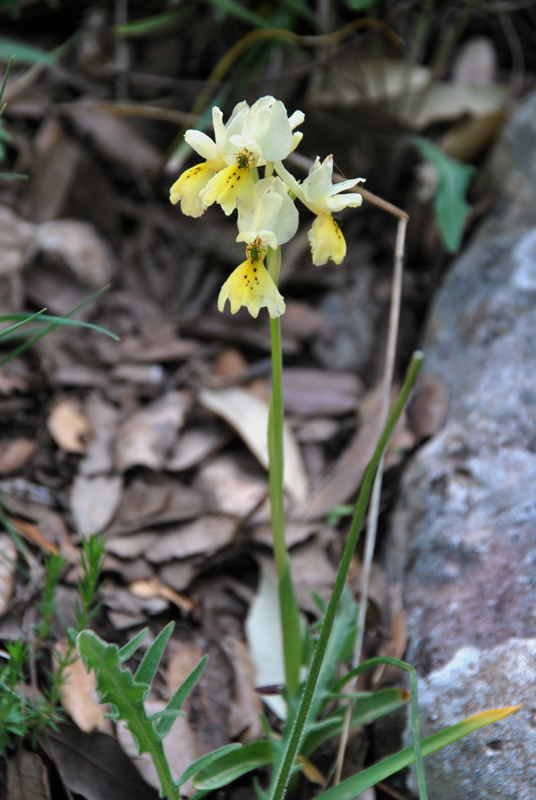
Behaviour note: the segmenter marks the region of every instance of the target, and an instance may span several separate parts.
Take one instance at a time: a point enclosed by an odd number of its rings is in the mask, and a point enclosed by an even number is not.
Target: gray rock
[[[498,204],[463,255],[454,263],[432,308],[423,345],[427,368],[442,375],[453,396],[446,428],[418,453],[407,471],[386,548],[386,561],[393,580],[402,582],[409,619],[410,644],[406,656],[421,674],[424,733],[429,734],[481,710],[525,701],[525,710],[425,761],[431,798],[486,800],[527,800],[536,796],[536,724],[532,718],[536,688],[536,211],[536,98],[534,94],[509,126],[503,139],[511,154],[513,164]]]

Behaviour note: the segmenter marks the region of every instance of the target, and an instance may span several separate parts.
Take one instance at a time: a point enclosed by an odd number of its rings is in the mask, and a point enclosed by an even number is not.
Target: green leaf
[[[465,194],[470,178],[474,171],[474,166],[464,165],[447,155],[438,147],[429,140],[419,137],[410,137],[411,143],[416,147],[423,159],[431,163],[436,168],[438,179],[435,201],[435,207],[441,238],[446,249],[451,253],[457,252],[461,244],[465,221],[471,209],[465,200]]]
[[[317,800],[353,800],[359,794],[398,771],[408,766],[414,761],[415,755],[414,747],[412,746],[386,758],[318,796]],[[421,741],[423,755],[428,755],[477,730],[487,725],[504,718],[518,710],[522,706],[518,705],[484,712],[468,718],[439,732]]]
[[[13,56],[19,61],[26,63],[35,64],[35,63],[51,65],[55,60],[53,56],[42,49],[5,37],[0,37],[0,60],[6,60]]]
[[[377,0],[344,0],[345,4],[350,10],[355,11],[363,11],[371,9],[377,4]]]
[[[214,790],[225,786],[245,774],[255,769],[271,764],[273,760],[273,744],[267,740],[260,740],[251,743],[238,750],[228,753],[206,768],[198,772],[193,782],[196,790]]]
[[[179,794],[173,780],[168,762],[165,755],[162,742],[154,730],[152,722],[148,717],[143,702],[148,690],[148,684],[137,681],[128,668],[122,668],[118,645],[106,643],[90,630],[84,630],[77,636],[77,647],[87,669],[95,669],[96,685],[101,703],[110,703],[112,707],[112,718],[124,720],[133,737],[139,754],[149,753],[155,767],[161,786],[161,794],[166,796],[171,800],[179,800]],[[157,644],[154,653],[159,650],[163,639],[167,640],[171,631],[169,624],[151,646]],[[148,678],[153,668],[153,656],[142,673]]]
[[[177,715],[182,714],[181,709],[187,697],[197,682],[208,660],[208,655],[205,655],[198,664],[191,672],[179,687],[169,702],[160,719],[154,724],[154,728],[157,734],[160,738],[164,738],[169,731]]]
[[[163,29],[167,29],[176,25],[183,20],[187,13],[186,9],[181,11],[165,12],[141,19],[114,26],[113,31],[114,35],[119,37],[128,38],[140,37],[157,32]]]
[[[386,689],[371,693],[362,694],[356,698],[351,723],[352,728],[361,725],[365,725],[407,704],[410,695],[402,689]],[[345,712],[345,707],[340,707],[331,712],[318,722],[308,725],[299,753],[307,758],[325,742],[332,737],[338,735],[342,729]]]
[[[201,757],[191,764],[184,772],[176,783],[176,786],[179,787],[191,777],[202,770],[206,769],[218,760],[232,751],[241,750],[243,746],[240,744],[237,743],[224,746],[216,750]]]
[[[118,651],[119,660],[123,662],[129,659],[134,653],[136,651],[147,634],[148,628],[145,628],[136,636],[129,642],[120,649]]]
[[[161,659],[169,638],[174,628],[174,622],[170,622],[160,633],[148,649],[137,670],[135,678],[138,683],[144,684],[148,687],[150,687]]]

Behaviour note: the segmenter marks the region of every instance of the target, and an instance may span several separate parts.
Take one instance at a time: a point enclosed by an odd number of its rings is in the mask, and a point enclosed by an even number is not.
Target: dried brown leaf
[[[146,550],[146,558],[153,563],[160,563],[175,558],[184,558],[203,553],[207,555],[223,548],[231,543],[235,535],[237,525],[233,519],[217,516],[203,516],[188,524],[176,527],[171,531],[160,534],[157,540]]]
[[[116,468],[123,471],[135,466],[145,466],[154,470],[162,470],[176,441],[177,435],[184,422],[185,416],[191,404],[190,396],[185,392],[177,392],[173,391],[135,413],[123,423],[118,434],[116,446]]]
[[[99,704],[98,699],[94,669],[89,672],[85,669],[82,659],[78,656],[65,670],[63,674],[64,680],[62,687],[61,704],[79,728],[84,732],[89,733],[96,729],[106,733],[112,733],[113,729],[111,720],[105,718],[107,707]],[[55,647],[59,654],[64,657],[69,647],[65,639],[56,643]],[[58,661],[54,659],[53,664],[54,672],[57,672]]]
[[[47,735],[45,745],[47,752],[57,767],[64,783],[70,791],[83,797],[87,800],[157,800],[158,793],[140,779],[140,775],[114,738],[104,733],[95,732],[89,735],[82,732],[75,725],[58,725],[58,731],[50,731]]]
[[[242,640],[226,637],[222,642],[222,646],[232,666],[234,674],[234,687],[229,722],[229,736],[234,739],[239,737],[244,744],[262,738],[263,730],[260,720],[260,715],[263,710],[261,697],[255,690],[255,682],[253,666],[250,659],[248,649]]]
[[[143,600],[152,600],[156,598],[162,598],[172,603],[185,614],[191,614],[196,605],[188,598],[180,594],[161,582],[157,577],[135,581],[129,585],[128,589],[134,596]]]
[[[209,511],[214,514],[220,514],[239,517],[245,517],[252,513],[267,495],[268,486],[265,477],[252,470],[247,471],[241,467],[237,460],[229,455],[220,455],[207,464],[202,466],[196,479],[195,485],[204,496]]]
[[[450,392],[444,380],[436,373],[425,371],[419,377],[407,410],[408,424],[418,439],[427,438],[437,433],[442,427],[447,419],[450,403]]]
[[[235,429],[262,465],[268,469],[267,427],[268,423],[268,404],[246,389],[238,387],[217,390],[203,389],[199,397],[200,402],[207,408],[223,418]],[[309,493],[308,479],[299,446],[290,428],[284,427],[284,447],[285,459],[284,482],[285,487],[295,502],[303,502]]]
[[[14,579],[14,573],[16,568],[17,552],[15,545],[10,536],[6,533],[0,533],[0,617],[6,613],[13,593]]]
[[[287,413],[303,416],[338,416],[354,412],[357,407],[359,397],[363,394],[364,388],[359,378],[353,373],[336,372],[313,369],[291,367],[285,369],[283,376],[284,404]]]
[[[36,443],[26,438],[20,437],[15,439],[0,441],[0,475],[10,475],[19,472],[30,458],[34,455],[36,448]]]
[[[87,442],[92,434],[91,425],[78,400],[72,397],[64,397],[55,403],[47,419],[47,426],[50,434],[58,446],[63,450],[70,453],[82,454],[86,453]]]
[[[208,425],[202,428],[189,428],[181,434],[166,464],[166,470],[176,472],[188,470],[198,466],[203,460],[217,451],[227,442],[228,436],[216,428]]]
[[[123,480],[121,475],[96,475],[89,477],[85,475],[78,475],[72,483],[70,495],[70,506],[77,532],[83,539],[93,534],[102,532],[111,522],[120,504],[123,490]]]
[[[7,800],[51,800],[51,796],[47,770],[42,758],[36,753],[29,752],[19,747],[15,753],[7,762]]]

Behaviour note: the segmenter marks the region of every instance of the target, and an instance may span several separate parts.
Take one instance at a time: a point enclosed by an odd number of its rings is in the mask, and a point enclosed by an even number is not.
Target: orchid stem
[[[282,632],[286,687],[291,698],[297,694],[302,654],[302,639],[299,612],[292,581],[290,559],[285,540],[284,495],[284,462],[283,429],[284,420],[282,374],[282,359],[280,317],[270,318],[272,369],[272,388],[269,412],[268,431],[269,482],[271,509],[271,521],[274,557],[278,579],[280,614]],[[280,249],[268,251],[268,269],[277,286],[281,260]]]

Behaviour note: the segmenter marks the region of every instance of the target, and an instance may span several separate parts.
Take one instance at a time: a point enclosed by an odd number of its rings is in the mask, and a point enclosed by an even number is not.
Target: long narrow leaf
[[[135,677],[136,682],[144,684],[149,688],[155,675],[166,645],[174,627],[174,622],[170,622],[159,634],[146,652],[136,672]]]
[[[194,780],[194,787],[198,790],[214,790],[227,785],[243,775],[255,769],[271,764],[274,756],[272,743],[267,740],[259,740],[247,745],[240,749],[229,753],[205,769],[199,772]]]
[[[16,330],[35,319],[43,316],[45,308],[42,310],[32,315],[21,315],[21,321],[7,328],[0,331],[0,338],[4,338],[5,336]],[[0,316],[0,322],[5,321],[16,318],[15,315],[7,315],[3,316]]]
[[[351,724],[352,728],[362,725],[366,725],[406,704],[409,699],[409,693],[399,689],[386,689],[365,695],[358,696],[355,700],[354,712],[352,716]],[[341,707],[328,714],[323,720],[308,729],[300,750],[301,755],[308,757],[322,744],[330,738],[340,733],[344,719],[345,709]]]
[[[356,796],[398,771],[410,765],[414,760],[416,752],[412,746],[386,758],[353,777],[344,781],[337,786],[318,796],[317,800],[353,800]],[[468,718],[422,740],[421,745],[423,755],[428,755],[483,727],[504,718],[518,710],[520,705],[486,711]]]
[[[216,750],[201,757],[190,765],[184,772],[176,783],[176,786],[179,787],[191,777],[202,770],[206,769],[224,756],[233,751],[240,750],[244,747],[240,744],[237,743],[224,746]]]
[[[187,677],[170,700],[166,707],[164,715],[154,724],[154,728],[157,734],[160,738],[164,738],[169,731],[177,715],[181,713],[181,709],[186,699],[201,675],[208,660],[208,655],[205,655]]]
[[[121,663],[129,659],[139,647],[145,636],[147,634],[148,628],[145,628],[129,642],[118,650],[118,656]]]

